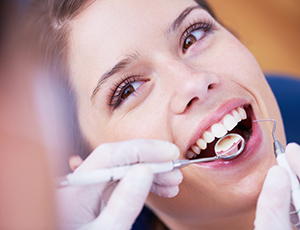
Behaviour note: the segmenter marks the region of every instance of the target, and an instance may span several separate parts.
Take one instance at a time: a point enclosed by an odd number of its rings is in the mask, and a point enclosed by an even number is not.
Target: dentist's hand
[[[130,229],[136,218],[139,214],[144,204],[150,190],[158,195],[166,197],[172,197],[176,196],[179,190],[178,186],[182,180],[182,175],[179,170],[153,175],[152,171],[146,166],[136,165],[125,175],[119,183],[101,184],[86,186],[78,186],[62,188],[57,191],[59,214],[61,218],[61,229]],[[164,162],[174,160],[179,157],[179,149],[174,145],[165,141],[140,139],[114,143],[109,143],[101,145],[93,151],[85,161],[76,169],[74,173],[81,173],[95,170],[101,168],[113,167],[132,164],[140,162]]]
[[[262,191],[258,200],[257,207],[255,224],[255,230],[262,230],[266,229],[279,230],[293,230],[290,220],[289,211],[290,213],[290,199],[291,195],[290,186],[290,182],[289,177],[286,171],[282,168],[278,166],[273,166],[269,171],[264,183]],[[300,146],[294,143],[290,143],[286,148],[286,156],[289,163],[292,169],[296,174],[299,179],[300,173]]]

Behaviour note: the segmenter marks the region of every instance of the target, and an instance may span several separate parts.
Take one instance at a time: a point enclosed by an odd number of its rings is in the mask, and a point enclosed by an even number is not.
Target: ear
[[[73,171],[82,164],[83,160],[82,159],[79,155],[74,155],[70,157],[69,160],[69,165],[72,171]]]

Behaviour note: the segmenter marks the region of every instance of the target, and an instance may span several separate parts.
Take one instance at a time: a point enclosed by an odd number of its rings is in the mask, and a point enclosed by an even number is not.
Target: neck
[[[215,230],[234,229],[253,230],[254,228],[255,211],[251,211],[251,212],[246,213],[229,218],[223,218],[207,220],[202,220],[196,221],[192,223],[174,219],[164,215],[159,215],[159,216],[164,223],[170,228],[168,229],[184,230],[189,229],[193,230],[193,229],[197,230],[201,229],[210,230]]]

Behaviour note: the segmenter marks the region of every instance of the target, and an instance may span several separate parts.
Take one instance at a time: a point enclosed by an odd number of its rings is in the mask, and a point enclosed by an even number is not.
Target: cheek
[[[275,119],[277,122],[276,130],[276,134],[278,138],[283,144],[286,142],[285,137],[282,119],[278,105],[274,95],[269,85],[266,80],[264,75],[259,65],[254,57],[246,47],[239,42],[236,42],[236,53],[232,55],[234,57],[229,65],[235,67],[231,69],[230,75],[234,81],[250,92],[255,99],[262,113],[264,119]],[[230,48],[233,49],[233,47]]]
[[[166,140],[170,140],[167,130],[165,127],[165,117],[158,115],[153,114],[153,112],[149,113],[146,112],[142,113],[138,113],[130,115],[122,119],[113,121],[111,127],[109,128],[111,131],[109,135],[116,141],[126,140],[138,138],[157,139]]]
[[[82,127],[84,134],[89,141],[93,148],[97,147],[100,143],[123,141],[133,139],[157,139],[171,141],[170,134],[167,127],[166,122],[166,115],[161,111],[155,111],[154,109],[148,110],[144,108],[140,108],[140,109],[136,111],[132,111],[124,116],[118,116],[114,115],[111,117],[106,117],[102,115],[101,116],[95,112],[89,114],[89,118],[82,122],[85,124]]]
[[[223,51],[215,52],[218,53],[217,59],[219,60],[218,63],[213,63],[217,66],[221,66],[223,73],[220,73],[220,77],[222,74],[226,74],[227,77],[246,88],[250,86],[254,88],[258,86],[264,77],[260,67],[256,60],[250,51],[237,39],[232,35],[230,35],[220,43],[217,49]]]
[[[282,120],[276,100],[269,86],[259,65],[254,57],[246,47],[238,40],[234,36],[230,35],[225,37],[227,38],[222,40],[216,48],[219,50],[216,55],[213,63],[211,63],[217,75],[225,81],[230,80],[237,84],[249,92],[253,97],[257,103],[265,119],[272,118],[278,122],[276,133],[281,141],[285,144],[285,138]]]

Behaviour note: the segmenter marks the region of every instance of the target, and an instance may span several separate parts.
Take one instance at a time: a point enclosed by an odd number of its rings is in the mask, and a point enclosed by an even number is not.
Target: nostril
[[[212,83],[207,86],[207,90],[214,89],[218,86],[219,82],[218,83],[214,82]]]
[[[196,96],[194,99],[193,97],[192,101],[191,99],[187,105],[188,108],[194,101],[198,101],[197,100]]]

